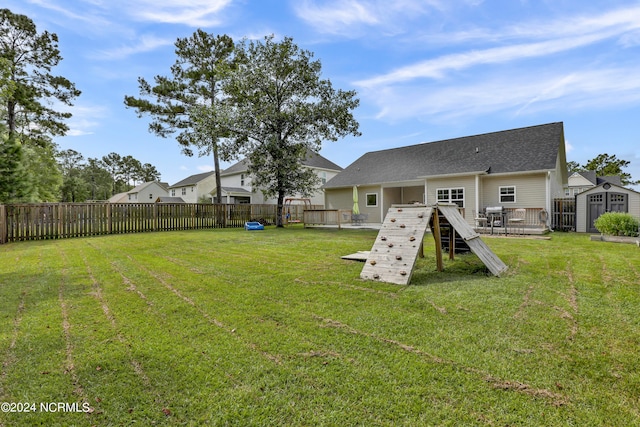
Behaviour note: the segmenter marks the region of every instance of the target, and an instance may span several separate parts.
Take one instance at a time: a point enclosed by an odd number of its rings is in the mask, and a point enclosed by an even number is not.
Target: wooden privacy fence
[[[30,240],[54,239],[100,235],[156,231],[241,227],[248,221],[257,220],[269,224],[275,224],[277,205],[227,204],[216,205],[212,204],[113,203],[52,203],[50,204],[18,204],[0,205],[0,243]],[[302,207],[291,207],[297,209],[302,211]]]
[[[554,199],[553,206],[552,227],[554,230],[571,231],[575,231],[576,219],[576,200],[574,196],[570,198],[562,198]]]

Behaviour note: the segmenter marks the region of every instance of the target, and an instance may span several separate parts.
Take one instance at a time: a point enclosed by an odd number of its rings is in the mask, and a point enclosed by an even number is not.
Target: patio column
[[[480,211],[480,200],[479,196],[480,186],[480,177],[477,173],[475,176],[475,215],[477,216]]]

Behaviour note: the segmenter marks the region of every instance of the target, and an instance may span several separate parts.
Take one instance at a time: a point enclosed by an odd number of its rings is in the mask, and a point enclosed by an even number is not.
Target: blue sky
[[[191,174],[212,170],[212,158],[183,156],[175,139],[161,139],[148,132],[149,118],[140,119],[122,103],[125,95],[138,95],[137,78],[169,74],[169,67],[175,62],[174,45],[177,38],[188,37],[199,27],[212,34],[229,34],[234,40],[262,38],[266,35],[291,36],[299,47],[312,51],[322,64],[323,75],[337,88],[357,90],[362,105],[355,112],[363,136],[324,144],[321,154],[343,167],[369,151],[560,121],[564,122],[568,159],[582,163],[604,152],[632,162],[627,171],[640,180],[640,2],[627,0],[498,0],[146,0],[4,0],[2,6],[30,17],[41,31],[57,32],[63,61],[53,72],[71,79],[83,93],[72,106],[69,135],[55,141],[64,149],[75,149],[87,157],[100,157],[114,151],[157,166],[163,180],[172,184]]]

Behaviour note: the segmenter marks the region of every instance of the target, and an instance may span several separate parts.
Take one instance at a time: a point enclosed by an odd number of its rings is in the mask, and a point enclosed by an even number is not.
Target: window
[[[182,190],[182,195],[186,195],[187,191],[186,193],[186,187],[183,187]]]
[[[442,188],[436,190],[437,194],[437,202],[442,203],[451,203],[456,204],[459,208],[464,208],[464,188]]]
[[[149,199],[153,199],[153,196],[151,192],[149,195]]]
[[[176,194],[175,189],[172,189],[171,192],[171,196],[174,197],[175,197]]]
[[[367,193],[366,196],[366,206],[369,207],[377,207],[378,203],[377,202],[377,193]]]
[[[499,187],[499,197],[500,203],[515,203],[516,201],[516,190],[515,186],[506,186],[502,187]]]
[[[327,180],[327,176],[326,172],[321,172],[320,175],[321,183],[322,185],[326,184]]]
[[[245,174],[241,174],[240,178],[240,182],[241,186],[245,186]]]

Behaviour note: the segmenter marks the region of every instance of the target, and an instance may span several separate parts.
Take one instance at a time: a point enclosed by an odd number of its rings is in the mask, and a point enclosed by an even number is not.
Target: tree
[[[83,180],[89,185],[89,197],[93,200],[105,200],[112,196],[113,180],[110,173],[105,168],[101,160],[94,158],[89,158],[86,165],[83,167],[82,172]]]
[[[60,151],[57,156],[58,160],[58,164],[61,170],[63,179],[61,190],[61,201],[66,202],[74,202],[85,201],[89,195],[89,185],[83,178],[84,157],[82,154],[72,149]]]
[[[161,174],[157,171],[156,167],[148,163],[146,163],[141,166],[141,168],[139,172],[139,176],[142,182],[160,181]]]
[[[621,179],[621,183],[624,185],[633,185],[640,184],[640,181],[634,181],[629,173],[623,172],[623,168],[627,167],[630,163],[630,161],[619,159],[614,155],[605,154],[599,155],[593,159],[589,160],[586,164],[582,166],[584,170],[595,171],[597,176],[612,176],[619,175]]]
[[[303,166],[302,162],[312,153],[319,152],[323,140],[337,141],[339,137],[350,135],[359,136],[358,123],[351,113],[359,104],[355,91],[334,90],[330,81],[321,79],[321,61],[314,60],[311,52],[299,49],[290,37],[276,43],[273,36],[267,36],[263,42],[245,40],[237,46],[238,70],[234,72],[225,88],[231,99],[232,107],[227,113],[230,132],[229,139],[232,150],[244,154],[249,162],[248,172],[252,174],[254,186],[260,188],[267,197],[277,197],[277,225],[282,227],[282,212],[284,196],[298,194],[307,195],[312,192],[318,178],[310,169]]]
[[[101,161],[105,168],[112,177],[112,188],[111,192],[113,196],[113,194],[117,194],[120,189],[121,185],[121,175],[122,157],[117,153],[113,152],[102,157]]]
[[[45,31],[39,34],[33,21],[26,16],[14,14],[9,9],[0,9],[0,57],[6,61],[4,67],[8,68],[9,80],[13,85],[11,92],[3,101],[3,120],[6,124],[10,136],[20,133],[37,145],[47,145],[51,136],[64,136],[69,128],[63,121],[71,117],[71,113],[57,111],[49,107],[51,101],[56,100],[65,105],[72,105],[72,100],[81,94],[74,84],[62,76],[54,76],[50,72],[62,59],[58,47],[58,38],[56,34]]]
[[[569,174],[571,174],[575,172],[583,171],[582,167],[576,162],[574,161],[568,161],[567,164],[567,169]]]
[[[9,137],[5,132],[0,132],[0,203],[10,203],[24,200],[29,190],[25,187],[26,181],[26,174],[22,164],[23,156],[22,147],[20,143],[14,138]]]
[[[175,44],[177,60],[171,68],[171,77],[155,76],[153,86],[143,78],[138,79],[141,98],[125,96],[125,106],[136,109],[139,118],[148,113],[153,119],[149,126],[151,132],[161,137],[168,137],[178,132],[176,139],[182,146],[183,153],[189,156],[193,155],[192,147],[197,148],[200,156],[213,154],[218,204],[222,199],[220,175],[218,140],[226,134],[218,119],[208,120],[206,126],[202,126],[202,121],[194,119],[196,114],[203,114],[203,107],[209,119],[216,116],[217,107],[222,95],[221,88],[233,65],[232,55],[234,51],[233,41],[228,35],[214,36],[198,29],[190,38],[178,38]]]

